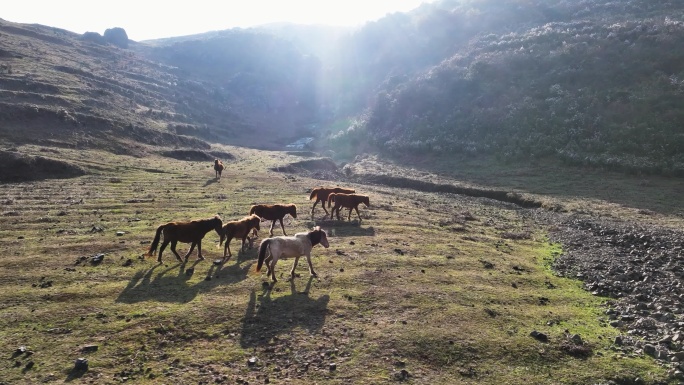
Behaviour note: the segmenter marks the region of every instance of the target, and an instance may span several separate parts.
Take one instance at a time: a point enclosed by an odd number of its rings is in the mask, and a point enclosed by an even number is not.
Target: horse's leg
[[[314,203],[311,210],[311,215],[313,219],[314,214],[314,210],[319,201],[318,198]]]
[[[361,219],[360,214],[358,208],[358,206],[355,207],[355,208],[357,215],[359,219],[359,222],[361,222]],[[350,215],[351,213],[351,208],[350,210]]]
[[[352,220],[349,218],[351,218],[351,214],[354,208],[357,208],[355,207],[349,207],[348,220],[348,221]],[[358,213],[358,208],[357,211]]]
[[[194,243],[193,241],[189,250],[186,254],[181,262],[187,262],[189,258],[190,255],[194,249],[196,245],[195,241]],[[173,249],[173,243],[172,245],[172,251]],[[180,256],[179,259],[180,261]]]
[[[294,261],[290,274],[293,279],[295,276],[295,272],[298,262],[300,256],[299,255],[295,257]]]
[[[174,240],[172,241],[171,242],[171,250],[179,261],[182,262],[183,262],[183,260],[177,252],[176,249],[177,242],[178,241]],[[194,248],[194,245],[193,246]]]
[[[247,235],[248,237],[249,232],[247,232],[245,236],[242,237],[241,252],[243,252],[243,254],[245,250],[245,246]]]
[[[283,218],[280,218],[279,220],[281,227],[282,230],[284,235],[287,236],[286,232],[285,231],[283,222]]]
[[[161,245],[160,248],[158,258],[158,262],[161,263],[162,261],[162,254],[165,248],[166,248],[170,241],[165,239]]]
[[[227,238],[224,246],[224,250],[223,259],[227,261],[232,255],[229,248],[229,244],[232,239],[233,238],[229,238],[228,240]],[[225,254],[228,253],[228,255]]]
[[[198,248],[198,256],[197,260],[203,260],[205,259],[202,254],[201,243],[201,239],[197,242]]]
[[[322,203],[322,207],[324,210],[326,214],[327,217],[328,213],[328,212],[326,208],[326,201],[321,201]]]
[[[335,206],[336,210],[336,215],[338,220],[341,220],[340,215],[340,211],[342,208],[342,206],[341,205],[337,206],[337,205]]]
[[[272,238],[273,234],[273,229],[276,222],[275,218],[274,221],[273,219],[270,227],[269,234]]]
[[[269,256],[265,258],[265,263],[267,270],[267,276],[269,276],[271,271],[271,265],[272,257],[271,255],[267,255]]]
[[[272,260],[271,261],[271,273],[272,279],[274,283],[278,281],[277,280],[275,276],[275,266],[279,257],[271,255]]]
[[[306,254],[306,256],[309,267],[310,274],[314,277],[317,277],[317,275],[314,270],[312,265],[310,252]]]

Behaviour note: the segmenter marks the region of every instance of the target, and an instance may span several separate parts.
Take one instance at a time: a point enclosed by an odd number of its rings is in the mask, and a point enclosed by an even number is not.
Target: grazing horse
[[[284,235],[287,235],[284,228],[283,219],[285,215],[290,214],[293,218],[297,218],[296,207],[294,204],[287,204],[283,205],[277,204],[274,205],[261,204],[257,205],[253,205],[249,211],[249,215],[255,214],[263,220],[268,220],[272,221],[269,233],[270,236],[273,236],[273,230],[276,220],[279,220]]]
[[[327,217],[328,213],[329,214],[325,206],[328,199],[329,194],[334,193],[344,193],[346,194],[355,193],[355,189],[348,189],[337,187],[318,187],[313,189],[310,195],[309,200],[317,199],[312,206],[311,213],[313,218],[315,207],[320,201]],[[330,207],[330,205],[327,206]]]
[[[330,219],[333,219],[333,215],[336,211],[338,221],[340,218],[340,208],[349,208],[348,222],[350,220],[352,209],[356,210],[356,212],[360,223],[361,219],[358,208],[359,204],[363,203],[367,208],[369,205],[369,197],[365,195],[353,194],[331,193],[328,198],[328,203],[334,202],[334,205],[331,211],[330,215]]]
[[[232,255],[229,246],[230,243],[233,238],[242,238],[241,251],[244,251],[246,239],[252,229],[260,230],[260,223],[261,219],[256,215],[251,215],[245,217],[240,220],[227,222],[223,227],[219,246],[225,241],[223,258],[226,262]],[[253,242],[250,238],[250,247]]]
[[[224,169],[225,168],[223,164],[219,159],[215,159],[214,164],[214,169],[216,173],[216,179],[220,179],[221,177],[222,172]]]
[[[206,234],[213,229],[221,238],[222,234],[222,221],[218,215],[209,219],[195,220],[187,222],[170,222],[162,225],[157,228],[156,234],[147,254],[148,256],[152,256],[156,250],[159,243],[162,232],[165,238],[159,249],[158,262],[162,263],[162,254],[167,245],[171,242],[171,250],[179,261],[183,263],[187,262],[189,256],[197,245],[198,251],[198,260],[203,260],[201,245],[201,241]],[[182,260],[176,250],[176,246],[177,242],[191,243],[190,249]]]
[[[274,271],[275,266],[279,258],[286,258],[295,257],[294,263],[290,273],[293,279],[295,275],[295,270],[300,256],[305,255],[309,266],[310,273],[313,277],[317,276],[312,266],[311,259],[311,251],[314,245],[320,244],[327,248],[329,247],[326,233],[318,227],[314,227],[312,231],[297,233],[293,236],[280,236],[263,240],[260,245],[259,250],[259,256],[256,271],[259,272],[265,261],[267,268],[267,275],[271,275],[273,282],[277,282]]]

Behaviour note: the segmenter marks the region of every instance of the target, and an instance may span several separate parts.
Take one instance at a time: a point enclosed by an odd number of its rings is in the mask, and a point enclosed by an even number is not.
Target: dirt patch
[[[275,167],[271,168],[272,171],[292,173],[305,172],[323,171],[332,172],[336,172],[338,168],[334,161],[329,158],[319,158],[315,159],[309,159],[291,163],[288,165],[280,167]]]
[[[465,195],[475,197],[482,197],[515,204],[527,208],[537,208],[542,207],[542,202],[536,200],[517,193],[501,190],[459,186],[447,184],[441,184],[401,177],[386,175],[373,175],[369,174],[364,176],[360,179],[368,183],[373,183],[385,185],[392,187],[405,188],[428,192],[441,192]]]
[[[191,149],[178,149],[174,150],[171,150],[159,152],[162,156],[185,161],[211,161],[215,159],[214,155],[211,154],[204,151]]]
[[[306,157],[316,157],[320,156],[319,154],[311,151],[287,151],[286,154],[295,156]]]
[[[210,151],[209,154],[220,160],[231,160],[235,159],[235,156],[230,153],[222,151]]]
[[[67,162],[52,159],[38,156],[30,156],[16,152],[4,151],[0,151],[0,182],[12,182],[36,180],[56,178],[69,178],[81,176],[87,173],[80,167]]]

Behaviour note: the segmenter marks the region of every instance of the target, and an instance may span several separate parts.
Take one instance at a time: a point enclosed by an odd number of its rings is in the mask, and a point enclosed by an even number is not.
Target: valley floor
[[[628,321],[610,326],[618,317],[611,317],[612,287],[593,296],[580,281],[557,276],[550,266],[568,256],[584,255],[582,241],[570,237],[597,228],[576,223],[596,223],[598,212],[553,212],[545,208],[529,209],[489,199],[369,184],[359,178],[342,184],[370,196],[370,208],[361,207],[362,221],[328,220],[319,205],[311,217],[310,189],[327,182],[304,175],[271,171],[301,159],[284,153],[225,147],[236,159],[227,162],[221,180],[215,179],[211,162],[191,162],[158,157],[136,158],[100,152],[60,149],[49,155],[81,166],[89,173],[77,178],[0,184],[0,248],[5,254],[0,261],[0,337],[10,359],[0,362],[0,383],[109,383],[370,384],[402,382],[418,384],[553,384],[630,383],[666,383],[673,367],[656,361],[646,344],[654,336],[628,332]],[[275,269],[280,281],[270,286],[265,274],[255,273],[256,250],[247,250],[220,266],[212,262],[221,256],[216,233],[208,233],[203,243],[204,261],[195,261],[195,252],[184,267],[167,250],[162,264],[144,255],[158,225],[169,221],[220,216],[225,220],[241,219],[254,203],[296,203],[299,216],[285,220],[288,235],[319,225],[329,234],[330,248],[314,247],[313,262],[319,278],[312,278],[302,260],[293,281],[286,281],[292,260],[281,260]],[[653,225],[665,228],[677,218],[653,212]],[[683,315],[671,304],[667,311],[675,327]],[[88,359],[88,371],[74,370],[74,362],[81,357]],[[678,340],[657,347],[675,355]],[[19,149],[28,154],[45,155],[38,147],[26,146]],[[620,226],[604,224],[620,235],[626,232]],[[91,260],[97,254],[105,254],[100,264]],[[268,235],[265,222],[259,236]],[[598,228],[594,239],[605,238]],[[238,243],[233,241],[231,249],[237,254]],[[188,245],[180,244],[181,255]]]

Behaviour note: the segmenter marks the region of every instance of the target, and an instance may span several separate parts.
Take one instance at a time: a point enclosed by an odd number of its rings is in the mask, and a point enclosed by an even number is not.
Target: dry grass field
[[[612,345],[620,331],[607,325],[603,298],[592,296],[576,281],[555,276],[549,266],[562,247],[548,242],[547,230],[535,224],[530,209],[486,199],[353,183],[342,184],[370,196],[371,207],[361,207],[361,223],[325,219],[320,205],[311,219],[309,189],[327,182],[269,170],[302,159],[288,154],[231,147],[215,148],[233,154],[220,181],[215,180],[211,162],[193,162],[155,156],[137,158],[103,152],[62,149],[51,152],[29,145],[19,148],[24,153],[59,158],[82,167],[88,174],[76,178],[0,184],[0,338],[6,359],[0,361],[0,384],[66,383],[117,384],[122,382],[143,384],[541,384],[657,383],[667,378],[665,370],[648,357],[623,354]],[[319,278],[310,277],[304,261],[300,261],[295,280],[287,281],[292,260],[281,260],[275,269],[280,281],[271,286],[264,272],[255,274],[256,249],[237,254],[238,242],[232,241],[233,258],[221,266],[212,262],[221,256],[216,233],[208,233],[203,242],[204,261],[196,261],[196,252],[183,267],[167,249],[162,265],[144,255],[158,225],[170,221],[220,216],[226,221],[243,217],[254,203],[296,203],[299,217],[286,219],[288,235],[319,225],[328,232],[330,247],[313,249],[313,263]],[[77,358],[88,359],[88,371],[73,369]],[[547,342],[529,336],[534,330],[547,335]],[[100,264],[91,262],[97,254],[105,254]],[[574,334],[581,336],[582,345],[572,341]],[[269,235],[263,223],[260,238]],[[181,255],[189,245],[178,245]]]

